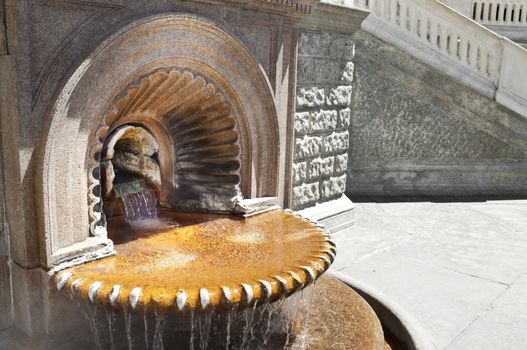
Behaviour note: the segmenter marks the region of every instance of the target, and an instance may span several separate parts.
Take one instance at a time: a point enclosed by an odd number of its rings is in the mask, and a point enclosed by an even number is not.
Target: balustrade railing
[[[363,29],[400,48],[477,90],[527,117],[527,51],[511,41],[498,35],[436,0],[352,0],[355,7],[370,10],[371,14],[362,25]],[[524,18],[527,12],[523,6],[520,16],[519,7],[516,2],[515,12],[506,12],[509,17],[520,19]],[[480,5],[476,5],[476,14],[481,12]],[[505,13],[503,7],[498,10],[498,15]],[[488,12],[488,7],[481,6],[484,10]]]
[[[510,1],[504,0],[442,0],[442,2],[455,9],[464,15],[479,23],[486,25],[498,26],[521,27],[527,27],[527,1],[523,0]]]

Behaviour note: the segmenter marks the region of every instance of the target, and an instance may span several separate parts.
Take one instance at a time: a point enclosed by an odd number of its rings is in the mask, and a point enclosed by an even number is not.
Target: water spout
[[[158,217],[158,213],[156,197],[155,193],[151,191],[144,192],[132,193],[122,197],[123,202],[125,211],[125,220],[129,223],[134,223],[149,219],[154,219]]]

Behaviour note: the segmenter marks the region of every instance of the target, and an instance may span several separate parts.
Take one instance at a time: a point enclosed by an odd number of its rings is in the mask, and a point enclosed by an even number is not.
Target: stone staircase
[[[504,2],[498,2],[493,8],[486,2],[445,1],[447,4],[434,0],[344,0],[339,3],[372,11],[362,25],[363,30],[399,48],[423,62],[435,68],[517,113],[527,118],[527,53],[525,49],[511,40],[496,33],[482,25],[506,27],[525,29],[527,24],[527,3],[521,5]],[[463,12],[470,16],[470,12],[481,24],[463,14]],[[457,11],[446,5],[457,4]],[[487,16],[490,7],[491,17]],[[494,18],[494,22],[487,19]]]

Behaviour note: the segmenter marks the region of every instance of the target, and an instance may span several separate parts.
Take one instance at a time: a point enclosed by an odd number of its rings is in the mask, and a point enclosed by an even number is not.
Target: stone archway
[[[159,159],[161,174],[161,203],[166,207],[184,209],[190,208],[203,210],[226,211],[232,210],[235,204],[234,200],[241,195],[240,133],[238,129],[238,117],[234,114],[235,109],[225,96],[221,88],[201,75],[190,70],[173,67],[166,67],[150,72],[130,84],[115,101],[115,106],[106,114],[104,127],[108,135],[126,125],[142,126],[151,132],[159,144]],[[98,202],[94,197],[89,210],[93,211]],[[100,156],[97,151],[93,156],[96,162]],[[93,181],[92,186],[98,186],[97,181]],[[94,173],[95,167],[88,172]],[[94,148],[99,149],[100,145]]]
[[[139,93],[146,84],[153,87],[177,76],[174,87],[178,82],[193,81],[202,93],[201,98],[208,94],[211,99],[223,99],[229,107],[229,116],[234,122],[239,150],[231,152],[230,165],[235,168],[235,159],[239,160],[239,170],[235,170],[243,196],[247,197],[276,196],[278,191],[279,146],[278,125],[273,99],[266,79],[254,58],[239,40],[211,21],[193,16],[168,14],[138,20],[113,35],[98,47],[72,74],[59,93],[49,116],[36,185],[40,197],[41,240],[45,253],[42,260],[47,267],[81,256],[94,258],[111,252],[111,241],[107,240],[105,226],[101,223],[100,178],[98,164],[104,138],[119,125],[137,120],[138,114],[130,112],[129,97]],[[170,124],[154,116],[148,123],[148,128],[162,143],[171,140]],[[158,115],[163,115],[175,109],[160,94],[157,101]],[[167,164],[162,176],[186,177]],[[124,116],[120,108],[129,108]],[[200,167],[192,162],[189,166]]]

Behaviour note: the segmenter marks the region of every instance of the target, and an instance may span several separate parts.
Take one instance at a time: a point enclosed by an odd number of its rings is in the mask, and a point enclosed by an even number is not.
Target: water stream
[[[150,219],[154,219],[158,217],[157,201],[155,192],[148,191],[146,192],[141,192],[129,194],[122,197],[123,202],[125,211],[125,220],[130,223],[134,223],[145,220]]]
[[[84,305],[83,310],[90,327],[94,341],[93,349],[126,349],[130,350],[143,349],[161,350],[168,349],[185,349],[198,350],[215,349],[238,350],[305,350],[309,335],[307,329],[312,291],[313,287],[309,287],[287,298],[283,298],[273,303],[265,303],[240,310],[235,309],[222,313],[191,311],[185,314],[161,314],[151,307],[139,312],[126,307],[121,310],[107,309],[100,309],[91,305]]]

